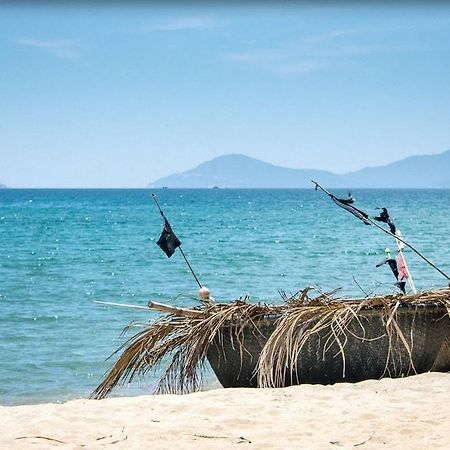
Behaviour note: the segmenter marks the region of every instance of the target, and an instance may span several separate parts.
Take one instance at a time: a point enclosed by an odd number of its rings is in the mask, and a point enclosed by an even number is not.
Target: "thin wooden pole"
[[[152,301],[148,302],[148,308],[154,310],[171,314],[184,317],[204,318],[208,315],[201,311],[187,309],[183,308],[175,307],[167,305]]]
[[[414,282],[408,267],[403,251],[404,246],[398,239],[397,233],[395,233],[396,237],[395,241],[396,243],[398,253],[400,256],[405,268],[407,275],[407,279],[410,286],[414,294],[416,294],[417,290]],[[396,232],[400,233],[400,230],[396,229]]]
[[[127,304],[117,303],[101,301],[93,301],[93,303],[105,305],[110,306],[121,307],[137,309],[149,310],[148,306],[143,306]]]
[[[179,248],[182,255],[190,271],[199,287],[199,289],[203,287],[193,269],[180,245],[178,248]],[[162,217],[168,222],[167,218],[164,213],[158,202],[156,194],[152,193],[152,197],[156,204]]]
[[[199,287],[200,288],[202,288],[202,285],[199,280],[193,269],[186,256],[183,250],[180,245],[179,249],[190,271],[193,276]]]
[[[391,236],[401,242],[408,247],[432,267],[440,273],[446,278],[450,281],[450,276],[448,275],[442,270],[438,267],[425,256],[406,241],[403,238],[396,235],[388,230],[387,230],[374,221],[370,218],[367,219],[375,226],[385,233]]]
[[[207,314],[201,311],[171,306],[156,302],[150,301],[147,306],[143,306],[127,304],[110,302],[100,301],[93,301],[93,303],[110,306],[128,308],[144,310],[148,311],[150,310],[154,310],[175,315],[185,317],[204,318],[208,316]]]

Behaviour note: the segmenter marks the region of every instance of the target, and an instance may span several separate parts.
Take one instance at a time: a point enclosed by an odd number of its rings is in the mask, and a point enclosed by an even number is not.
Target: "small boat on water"
[[[367,214],[353,206],[351,202],[339,199],[314,182],[321,189],[337,204],[367,224],[373,224],[394,238],[397,246],[397,258],[392,258],[389,251],[386,260],[394,275],[399,293],[353,299],[339,298],[335,292],[325,293],[316,288],[306,288],[291,297],[283,296],[284,304],[250,303],[246,297],[227,303],[218,303],[211,297],[208,289],[202,286],[181,248],[180,243],[154,196],[164,222],[164,229],[157,243],[169,258],[178,247],[200,288],[199,295],[202,304],[190,309],[150,302],[148,308],[168,313],[151,323],[147,324],[116,351],[121,353],[111,370],[92,394],[92,398],[103,398],[117,385],[127,383],[164,363],[165,369],[159,383],[158,392],[188,392],[202,388],[202,371],[207,360],[223,387],[281,387],[304,383],[317,384],[330,384],[340,382],[354,382],[385,377],[397,378],[430,371],[450,371],[450,287],[417,293],[402,252],[405,244],[448,279],[446,274],[405,241],[384,208],[377,220],[388,224],[389,231],[375,223]],[[406,293],[407,281],[412,292]]]

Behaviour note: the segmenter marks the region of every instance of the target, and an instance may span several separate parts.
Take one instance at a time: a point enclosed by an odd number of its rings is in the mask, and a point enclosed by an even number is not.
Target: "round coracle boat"
[[[450,330],[447,337],[442,344],[439,352],[431,369],[431,371],[442,372],[450,372]]]
[[[104,398],[116,385],[127,383],[162,364],[166,367],[159,381],[158,392],[183,393],[201,389],[203,368],[207,359],[223,387],[280,387],[303,383],[318,384],[330,384],[340,382],[354,382],[385,377],[397,378],[431,371],[450,371],[450,289],[433,290],[412,295],[388,295],[349,300],[335,298],[329,294],[321,294],[315,298],[309,296],[309,287],[278,305],[248,302],[247,296],[230,303],[207,302],[193,309],[182,309],[152,302],[152,308],[168,313],[154,322],[143,324],[139,332],[127,340],[119,350],[121,354],[102,382],[91,395],[95,398]]]
[[[304,306],[296,325],[292,327],[293,319],[282,315],[262,316],[244,324],[237,322],[224,325],[208,349],[207,357],[218,379],[224,387],[286,386],[303,383],[318,384],[331,384],[339,382],[355,382],[368,379],[376,379],[386,376],[396,378],[436,370],[441,371],[450,370],[450,319],[445,305],[428,304],[399,304],[390,316],[384,307],[362,308],[354,314],[324,320],[324,311],[308,311],[308,306]]]

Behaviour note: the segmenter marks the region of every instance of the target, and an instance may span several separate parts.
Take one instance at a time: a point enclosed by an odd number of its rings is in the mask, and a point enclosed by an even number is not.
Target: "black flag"
[[[337,197],[330,192],[323,188],[320,184],[313,180],[311,180],[315,187],[315,191],[319,188],[329,196],[333,201],[337,205],[346,210],[362,221],[367,225],[371,224],[368,214],[361,210],[353,206],[354,200],[349,192],[349,199],[341,199]]]
[[[366,225],[370,225],[370,221],[368,220],[369,216],[364,212],[342,200],[336,197],[332,194],[328,193],[328,194],[334,202],[336,204],[349,212],[355,216],[359,219],[363,221]]]
[[[388,224],[390,229],[391,233],[396,234],[396,228],[390,217],[387,209],[383,207],[382,210],[382,211],[379,216],[373,218],[376,220]]]
[[[174,233],[169,223],[164,216],[164,228],[158,241],[157,240],[157,245],[162,249],[169,258],[172,256],[178,246],[182,245],[180,241]]]

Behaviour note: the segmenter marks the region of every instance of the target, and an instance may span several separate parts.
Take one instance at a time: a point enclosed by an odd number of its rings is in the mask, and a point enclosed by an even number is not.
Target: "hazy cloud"
[[[73,60],[78,59],[82,56],[80,43],[74,40],[54,39],[39,39],[24,37],[22,38],[14,39],[17,44],[24,46],[36,48],[51,54],[59,58]]]
[[[257,67],[281,74],[288,75],[302,74],[308,72],[350,64],[354,58],[371,54],[409,50],[399,46],[395,47],[391,45],[373,43],[377,38],[378,32],[370,36],[372,42],[369,42],[367,30],[358,29],[339,29],[320,34],[301,37],[273,48],[255,49],[225,54],[225,60]]]
[[[173,31],[190,30],[196,30],[211,29],[221,25],[221,22],[211,17],[207,16],[195,16],[191,17],[181,17],[173,19],[169,19],[161,22],[152,24],[150,28],[154,31],[162,31],[169,32]]]
[[[335,30],[325,33],[314,35],[307,36],[302,38],[301,41],[305,43],[318,43],[322,42],[331,41],[341,37],[356,34],[362,31],[359,29],[354,28],[350,29],[339,29]]]
[[[311,55],[301,55],[289,49],[283,48],[275,49],[258,49],[242,52],[237,52],[228,54],[224,57],[228,61],[256,67],[285,75],[292,75],[305,73],[326,67],[325,62],[315,58],[311,58]]]

